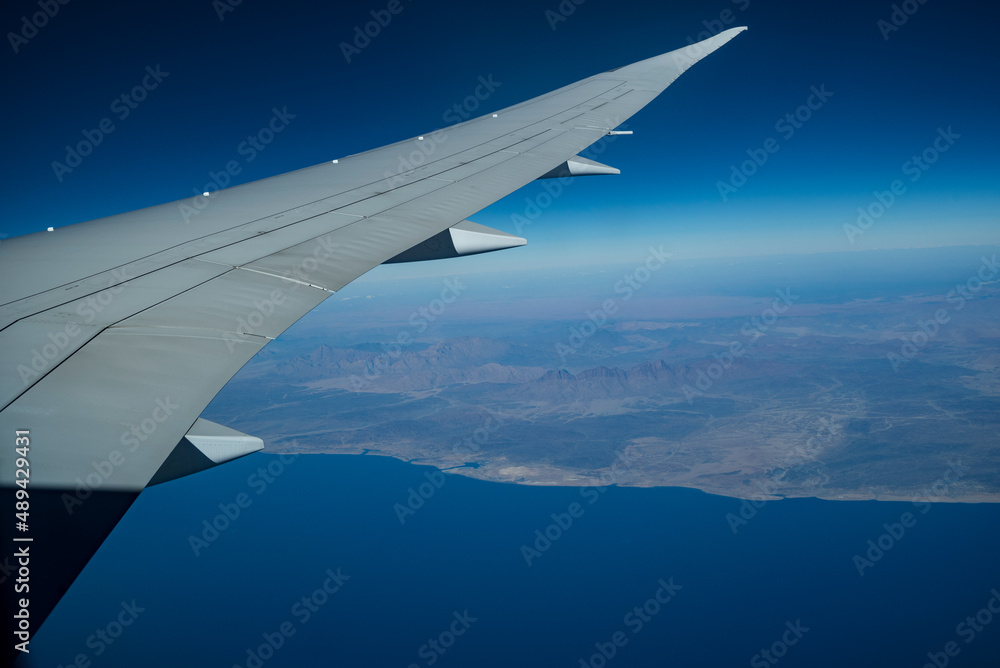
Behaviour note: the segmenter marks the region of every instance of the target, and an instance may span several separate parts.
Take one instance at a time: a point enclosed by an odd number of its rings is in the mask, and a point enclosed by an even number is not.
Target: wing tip
[[[698,42],[693,43],[664,55],[669,56],[678,56],[695,61],[700,60],[729,42],[739,34],[747,30],[748,26],[738,26],[718,33]]]
[[[707,41],[713,39],[719,40],[723,43],[727,42],[739,34],[749,29],[748,26],[737,26],[721,32],[703,41]]]

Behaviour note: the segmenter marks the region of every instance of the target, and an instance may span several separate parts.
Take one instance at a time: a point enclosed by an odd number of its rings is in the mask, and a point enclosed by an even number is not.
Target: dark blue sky
[[[993,35],[1000,11],[974,2],[926,2],[885,40],[876,22],[892,17],[890,2],[803,3],[720,0],[676,3],[587,0],[553,30],[546,10],[559,11],[556,0],[484,4],[400,0],[400,12],[348,63],[340,46],[389,2],[318,5],[305,2],[267,3],[245,0],[219,18],[220,3],[199,2],[67,3],[15,52],[8,33],[3,48],[6,134],[2,233],[23,234],[189,196],[232,159],[241,165],[234,182],[250,181],[381,145],[449,124],[443,114],[475,91],[480,76],[500,83],[480,111],[502,108],[598,72],[685,45],[706,30],[747,24],[751,29],[689,72],[628,124],[637,134],[613,142],[598,158],[621,168],[623,175],[575,183],[523,233],[531,243],[517,255],[517,263],[544,263],[556,249],[562,263],[641,260],[649,243],[666,243],[681,257],[828,251],[998,242],[997,87],[1000,71]],[[882,217],[851,244],[843,228],[898,178],[907,188]],[[515,232],[511,215],[520,214],[542,186],[534,184],[480,213],[476,221]],[[107,117],[115,126],[77,167],[56,177],[52,162],[66,162],[66,146],[78,143]],[[720,194],[719,184],[772,137],[780,148],[737,191]],[[269,123],[274,107],[295,117],[251,162],[240,144]],[[960,135],[915,182],[904,163],[932,146],[940,127]],[[812,86],[834,93],[793,133],[775,123],[808,101]],[[143,82],[147,66],[168,73],[125,118],[120,96]],[[37,3],[13,2],[3,9],[4,33],[25,32],[22,18],[40,11]],[[514,254],[477,260],[508,267]]]

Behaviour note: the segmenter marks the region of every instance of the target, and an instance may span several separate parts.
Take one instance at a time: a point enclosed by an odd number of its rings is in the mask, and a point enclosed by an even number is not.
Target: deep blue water
[[[145,491],[32,642],[32,655],[40,666],[70,665],[80,653],[94,666],[244,666],[269,633],[278,649],[265,648],[263,666],[582,666],[772,666],[922,666],[954,640],[952,666],[997,666],[1000,655],[1000,616],[981,612],[1000,588],[1000,505],[936,504],[925,513],[908,503],[785,500],[766,503],[734,535],[726,516],[740,511],[741,501],[689,490],[609,488],[604,492],[494,484],[448,474],[438,489],[429,483],[434,469],[374,456],[302,455],[285,465],[274,455],[257,454],[213,470]],[[916,521],[861,577],[853,560],[907,511]],[[241,493],[247,494],[240,515],[195,555],[189,540]],[[528,566],[521,550],[576,502],[579,516]],[[434,493],[402,524],[395,509],[422,483]],[[323,586],[327,571],[345,576],[335,594],[315,594],[308,620],[300,600]],[[140,610],[122,613],[131,622],[107,645],[94,632],[117,633],[116,618],[132,600]],[[958,625],[976,613],[991,619],[976,631]],[[255,472],[270,465],[278,473],[269,484]],[[609,654],[616,636],[620,645],[609,660],[597,654],[599,645]],[[771,647],[783,657],[770,662],[760,652]],[[277,643],[282,625],[294,632]],[[431,649],[431,638],[450,646]]]

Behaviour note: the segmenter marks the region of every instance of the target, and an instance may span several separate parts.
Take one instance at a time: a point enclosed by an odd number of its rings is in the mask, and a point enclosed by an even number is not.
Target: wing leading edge
[[[0,247],[0,433],[30,430],[31,493],[46,497],[47,512],[62,515],[52,525],[76,525],[73,513],[88,514],[89,541],[64,540],[59,548],[61,577],[33,582],[32,623],[37,627],[138,493],[149,484],[218,463],[191,445],[199,438],[198,416],[220,389],[261,348],[334,292],[384,261],[419,259],[451,227],[452,248],[432,257],[453,254],[459,239],[507,236],[467,222],[468,217],[537,178],[568,173],[612,173],[617,171],[576,155],[636,113],[692,65],[746,28],[734,28],[699,43],[591,77],[506,109],[422,136],[331,162],[194,198],[5,241]],[[254,450],[253,438],[236,433],[225,436],[232,457]],[[5,499],[17,458],[10,447],[0,450]],[[519,240],[488,241],[498,247],[519,246]]]

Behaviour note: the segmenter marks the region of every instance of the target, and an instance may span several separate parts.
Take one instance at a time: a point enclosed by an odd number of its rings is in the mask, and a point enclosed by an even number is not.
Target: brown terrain
[[[343,348],[305,343],[289,352],[258,356],[218,397],[205,415],[265,439],[269,451],[387,455],[486,480],[535,485],[685,486],[716,494],[755,499],[787,497],[984,502],[1000,502],[1000,328],[995,285],[957,309],[942,296],[893,300],[858,300],[845,304],[803,304],[763,329],[747,329],[747,317],[624,320],[604,325],[562,362],[556,344],[569,341],[571,324],[527,321],[492,337],[472,336],[418,342],[404,348],[369,344]],[[921,337],[919,323],[942,307],[954,316],[929,337]]]

